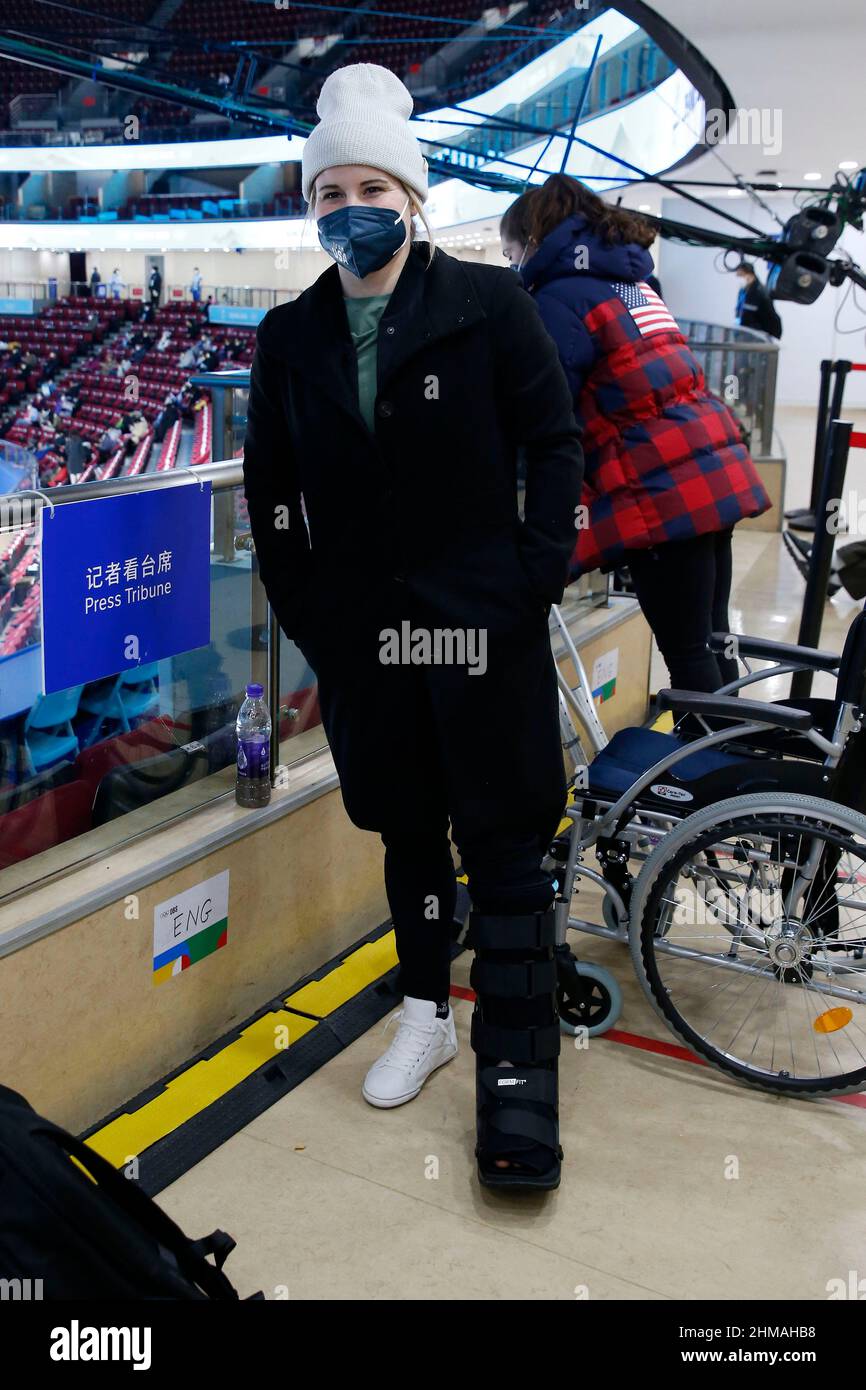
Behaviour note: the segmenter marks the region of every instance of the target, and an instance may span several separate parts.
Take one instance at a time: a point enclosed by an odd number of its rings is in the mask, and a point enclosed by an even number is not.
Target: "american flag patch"
[[[642,336],[648,336],[661,332],[681,332],[678,325],[661,298],[644,282],[620,282],[612,284],[612,288],[616,294],[625,304]]]

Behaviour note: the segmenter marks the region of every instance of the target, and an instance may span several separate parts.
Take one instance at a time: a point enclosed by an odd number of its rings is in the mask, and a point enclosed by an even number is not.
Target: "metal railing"
[[[704,373],[709,390],[725,402],[743,427],[751,455],[756,458],[774,457],[773,436],[779,347],[777,341],[766,334],[752,329],[679,319],[679,325]]]
[[[299,217],[303,212],[303,205],[299,203],[288,208],[266,210],[267,204],[276,203],[276,199],[244,199],[232,197],[233,208],[192,218],[173,216],[169,205],[157,213],[120,217],[121,207],[103,207],[94,199],[89,200],[79,211],[77,216],[69,216],[65,204],[51,203],[38,198],[20,207],[16,202],[6,201],[0,208],[0,217],[7,222],[41,222],[59,223],[72,227],[83,225],[109,228],[146,225],[157,226],[193,225],[204,233],[227,222],[261,220],[280,220]],[[213,201],[218,204],[220,198],[215,195]]]
[[[0,298],[44,299],[47,304],[47,281],[14,281],[0,282]],[[2,320],[0,320],[0,330],[2,330]]]
[[[261,308],[266,310],[295,298],[301,293],[301,288],[203,284],[199,303],[203,305],[209,300],[216,306]],[[0,282],[0,298],[24,298],[41,300],[47,306],[55,298],[49,294],[48,280]],[[146,282],[122,282],[118,296],[114,294],[108,279],[102,279],[96,299],[100,301],[132,300],[136,302],[147,302],[149,298]],[[184,303],[193,304],[189,285],[174,282],[164,286],[161,296],[161,305]],[[71,281],[57,286],[56,297],[61,298],[67,295],[83,298],[92,298],[89,280]],[[2,318],[0,318],[0,337],[2,337]]]
[[[254,286],[222,285],[202,285],[200,303],[204,303],[210,298],[213,304],[218,306],[245,307],[268,309],[297,297],[301,290],[295,289]],[[190,286],[173,284],[167,287],[166,303],[178,302],[179,298],[191,299]]]

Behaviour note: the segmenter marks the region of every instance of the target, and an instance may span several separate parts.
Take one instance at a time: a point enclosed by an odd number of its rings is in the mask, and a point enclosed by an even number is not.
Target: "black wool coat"
[[[583,456],[569,388],[557,352],[532,299],[509,269],[456,260],[438,248],[429,267],[427,243],[414,243],[379,324],[374,432],[369,431],[358,405],[356,361],[336,263],[296,299],[269,311],[259,326],[250,387],[244,457],[245,491],[261,577],[282,629],[304,652],[317,674],[322,715],[348,813],[358,826],[379,831],[424,793],[425,777],[447,801],[455,840],[472,838],[479,820],[546,833],[565,800],[557,694],[547,617],[550,605],[561,601],[575,542],[575,514],[581,492]],[[485,664],[386,665],[380,658],[383,632],[409,621],[410,630],[472,630],[485,646]],[[523,521],[517,510],[516,464],[521,448],[527,465]]]

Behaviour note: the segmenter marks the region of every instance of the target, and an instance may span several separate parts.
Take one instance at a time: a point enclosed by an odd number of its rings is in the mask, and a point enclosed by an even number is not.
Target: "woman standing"
[[[647,249],[656,235],[650,224],[627,210],[610,206],[569,176],[558,173],[516,199],[500,223],[503,253],[520,274],[558,348],[582,429],[586,461],[583,501],[587,524],[579,529],[571,576],[627,562],[639,603],[655,636],[675,688],[711,692],[739,675],[735,659],[710,653],[706,643],[712,631],[729,631],[728,606],[731,584],[733,527],[739,520],[764,513],[771,504],[727,406],[707,392],[701,369],[659,295],[647,283],[654,266]]]
[[[458,1049],[448,994],[456,884],[448,832],[459,852],[473,902],[468,941],[474,948],[472,1046],[476,1053],[478,1174],[488,1186],[555,1187],[560,1177],[557,1076],[559,1032],[555,990],[553,880],[540,866],[567,799],[547,616],[567,580],[583,460],[567,380],[532,300],[505,269],[459,261],[414,236],[427,194],[426,162],[408,124],[413,99],[394,73],[377,65],[357,63],[330,74],[316,104],[320,120],[303,149],[303,189],[333,265],[296,299],[269,312],[260,325],[252,370],[244,461],[246,495],[262,579],[283,631],[298,645],[317,674],[323,722],[350,820],[383,839],[385,884],[394,924],[404,1002],[394,1043],[364,1078],[363,1097],[377,1107],[401,1105]],[[521,445],[528,461],[525,517],[517,511],[516,456]]]

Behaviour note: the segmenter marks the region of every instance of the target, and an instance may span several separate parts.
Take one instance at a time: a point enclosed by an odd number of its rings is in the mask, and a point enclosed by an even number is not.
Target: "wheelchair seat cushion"
[[[588,791],[590,795],[613,794],[618,798],[648,769],[663,758],[682,746],[682,741],[672,735],[641,727],[630,727],[617,732],[606,747],[595,758],[588,768]],[[667,786],[686,788],[713,773],[741,766],[742,757],[710,747],[683,759],[661,775],[660,781]],[[691,795],[681,797],[689,801],[701,799],[692,787]],[[676,795],[671,795],[666,799],[677,800]]]

